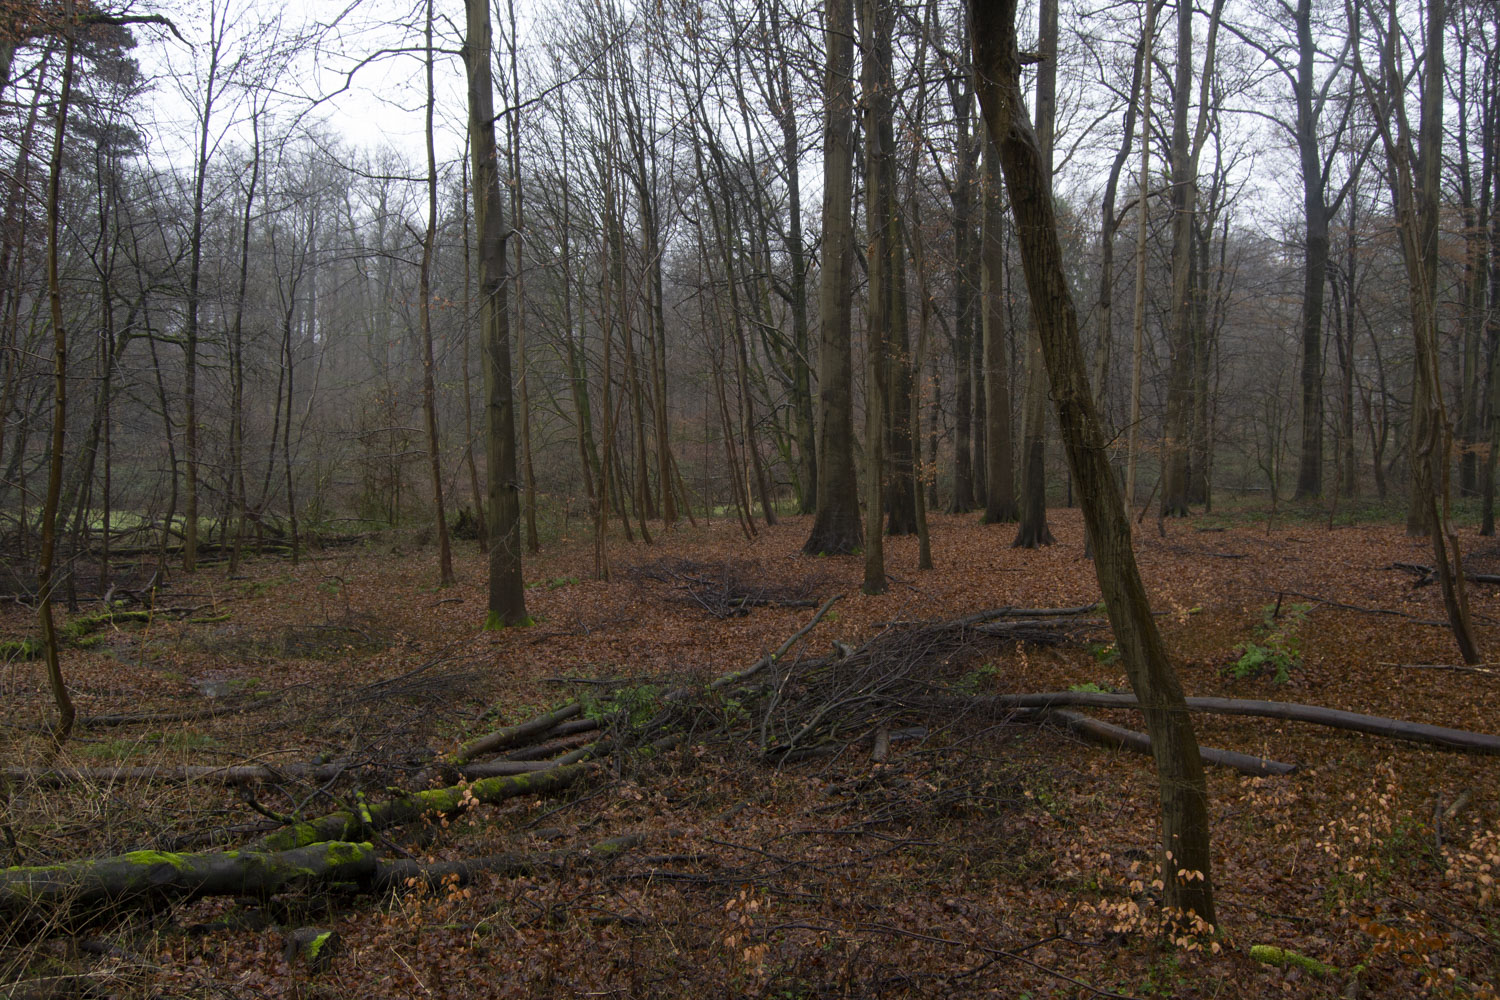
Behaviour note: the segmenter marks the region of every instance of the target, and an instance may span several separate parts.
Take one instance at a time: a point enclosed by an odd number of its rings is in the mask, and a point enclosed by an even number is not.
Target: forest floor
[[[835,752],[786,762],[763,754],[771,708],[721,698],[673,750],[609,756],[581,782],[551,796],[515,798],[374,838],[382,855],[438,860],[524,853],[561,860],[555,866],[379,895],[297,891],[265,900],[218,898],[119,912],[11,920],[0,926],[0,983],[29,981],[14,994],[158,997],[1147,997],[1495,997],[1500,970],[1500,760],[1270,719],[1194,715],[1200,743],[1299,764],[1291,777],[1254,778],[1208,768],[1219,933],[1214,939],[1163,941],[1153,881],[1160,813],[1150,758],[1096,747],[1034,721],[950,707],[974,695],[1127,687],[1104,635],[1051,647],[971,640],[921,669],[949,708],[894,708],[875,724],[843,732]],[[471,542],[457,547],[458,585],[436,589],[435,549],[387,539],[290,562],[271,558],[174,578],[150,622],[111,625],[62,658],[81,716],[161,715],[167,720],[81,727],[58,755],[38,726],[53,714],[40,660],[0,665],[0,753],[7,768],[355,761],[379,764],[361,780],[372,803],[463,740],[578,698],[617,725],[654,714],[666,692],[746,668],[810,622],[817,601],[843,596],[772,674],[915,622],[940,622],[998,606],[1071,607],[1099,598],[1076,510],[1050,511],[1056,545],[1031,552],[1008,547],[1014,529],[947,515],[931,518],[935,571],[916,571],[916,539],[886,540],[889,594],[861,596],[862,558],[801,556],[810,520],[790,517],[748,542],[730,520],[677,528],[649,545],[612,545],[610,581],[594,580],[593,548],[582,530],[525,562],[533,627],[483,633],[485,562]],[[1500,733],[1500,669],[1460,670],[1437,590],[1394,563],[1431,563],[1431,549],[1394,526],[1192,519],[1139,527],[1136,553],[1186,693],[1288,701]],[[252,839],[271,813],[319,814],[352,799],[355,777],[236,790],[209,783],[95,779],[53,787],[13,780],[4,798],[0,865],[41,865],[143,849],[202,850]],[[322,972],[283,956],[283,933],[307,925],[337,930],[342,948]],[[1500,586],[1470,587],[1481,648],[1500,660]],[[1463,531],[1470,572],[1500,573],[1500,543]],[[1251,959],[1255,944],[1291,949],[1332,968],[1277,967]],[[31,611],[0,611],[0,639],[35,634]],[[1258,674],[1235,676],[1246,642],[1268,653]],[[885,763],[870,759],[875,728],[895,732]],[[769,603],[733,608],[714,595],[754,593]],[[176,722],[169,717],[216,704],[239,710]],[[589,852],[590,844],[636,834],[628,850]],[[1139,730],[1135,712],[1090,713]]]

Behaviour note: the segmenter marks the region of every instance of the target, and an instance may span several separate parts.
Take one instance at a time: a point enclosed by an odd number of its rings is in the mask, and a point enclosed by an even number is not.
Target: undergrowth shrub
[[[1263,621],[1254,629],[1254,638],[1236,647],[1238,658],[1228,666],[1229,673],[1237,679],[1253,679],[1270,672],[1273,683],[1280,685],[1289,682],[1293,670],[1301,666],[1302,661],[1299,632],[1311,609],[1311,605],[1302,603],[1281,606],[1279,602],[1263,608]]]

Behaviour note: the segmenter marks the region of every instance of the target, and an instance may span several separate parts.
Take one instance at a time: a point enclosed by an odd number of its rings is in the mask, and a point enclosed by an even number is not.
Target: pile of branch
[[[748,615],[756,607],[810,608],[818,605],[812,594],[817,581],[803,581],[797,584],[770,584],[749,579],[741,566],[731,561],[714,564],[679,558],[663,558],[626,570],[631,579],[652,581],[670,586],[678,601],[700,608],[717,619]]]
[[[763,753],[780,761],[832,752],[864,738],[894,716],[921,710],[919,706],[950,687],[941,679],[947,667],[1011,645],[1062,646],[1079,644],[1109,627],[1094,605],[1057,609],[1001,608],[945,622],[894,622],[858,649],[839,649],[833,656],[773,666],[765,683],[766,697],[759,724],[758,740]]]

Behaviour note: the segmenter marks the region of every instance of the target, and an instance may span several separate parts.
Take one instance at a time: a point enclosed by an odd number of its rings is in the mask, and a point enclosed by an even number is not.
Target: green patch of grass
[[[1299,603],[1282,606],[1278,603],[1264,607],[1262,622],[1255,627],[1253,639],[1237,646],[1238,658],[1228,666],[1229,674],[1238,679],[1253,679],[1270,672],[1272,681],[1279,685],[1288,682],[1292,671],[1302,664],[1299,629],[1306,622],[1311,604]]]
[[[1089,644],[1088,649],[1090,653],[1099,664],[1106,666],[1115,664],[1119,661],[1121,655],[1116,643],[1112,642],[1105,643],[1096,642]]]
[[[989,661],[966,672],[955,684],[956,689],[965,694],[975,694],[985,687],[992,686],[992,682],[999,676],[1000,670],[999,665],[993,661]]]
[[[86,756],[97,760],[110,761],[121,761],[145,750],[145,745],[139,740],[114,739],[101,742],[81,745],[78,751]]]
[[[220,741],[208,734],[192,730],[178,730],[174,731],[150,733],[136,739],[114,739],[80,745],[79,752],[90,758],[107,761],[120,761],[159,749],[182,751],[205,749],[218,746]]]
[[[0,662],[10,662],[32,660],[41,657],[43,652],[43,645],[40,640],[32,638],[17,640],[0,643]]]
[[[281,586],[293,582],[293,578],[288,574],[282,574],[262,580],[246,581],[241,585],[241,595],[247,597],[256,597],[261,596]]]
[[[1087,682],[1069,686],[1069,691],[1077,693],[1094,693],[1109,694],[1116,693],[1113,688],[1107,687],[1094,682]]]
[[[630,726],[638,726],[655,714],[660,703],[661,689],[655,684],[643,684],[638,686],[618,688],[599,698],[584,697],[583,702],[584,716],[604,722],[624,714]]]

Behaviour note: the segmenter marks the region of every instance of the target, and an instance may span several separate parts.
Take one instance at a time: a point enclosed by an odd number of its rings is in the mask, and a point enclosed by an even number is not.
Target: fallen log
[[[179,854],[156,851],[139,851],[111,858],[35,867],[19,867],[0,870],[0,910],[25,910],[40,904],[65,905],[76,911],[99,906],[220,895],[268,896],[300,884],[336,882],[368,883],[376,874],[378,860],[370,843],[326,842],[279,851],[235,851],[219,853]]]
[[[1150,755],[1151,743],[1148,734],[1127,729],[1077,713],[1059,709],[1045,710],[1043,718],[1061,723],[1071,732],[1090,743]],[[1259,777],[1288,775],[1298,770],[1295,765],[1221,749],[1199,746],[1200,756],[1204,763],[1229,768],[1246,775]]]
[[[1389,568],[1415,573],[1419,578],[1413,585],[1419,587],[1428,585],[1435,579],[1436,571],[1433,567],[1422,564],[1416,564],[1401,562],[1393,562]],[[1465,579],[1470,582],[1488,584],[1500,584],[1500,575],[1494,574],[1485,574],[1466,571],[1464,575]]]
[[[307,765],[303,764],[290,764],[277,767],[258,765],[208,766],[204,765],[150,766],[68,767],[40,770],[11,767],[0,769],[0,784],[28,784],[51,787],[80,783],[107,785],[135,782],[157,782],[176,783],[196,781],[234,786],[293,777],[320,782],[332,781],[349,766],[342,764]]]
[[[481,755],[498,751],[526,742],[532,738],[540,735],[581,713],[583,709],[582,704],[575,701],[552,712],[541,715],[522,723],[497,730],[463,745],[449,757],[449,764],[461,765]]]
[[[607,860],[643,843],[645,838],[637,833],[602,840],[587,849],[536,854],[510,854],[428,863],[406,860],[380,861],[371,843],[327,842],[281,851],[238,851],[199,853],[140,851],[108,858],[68,862],[57,865],[0,869],[0,912],[26,911],[38,907],[65,907],[75,913],[91,909],[140,905],[226,895],[263,898],[286,891],[321,885],[348,885],[360,891],[378,892],[468,882],[484,871],[517,876],[558,869],[576,859]]]
[[[1185,704],[1190,711],[1212,714],[1251,716],[1302,722],[1467,752],[1485,754],[1500,754],[1500,736],[1492,735],[1303,704],[1213,697],[1188,697]],[[977,704],[994,709],[1052,709],[1066,706],[1104,708],[1138,708],[1135,695],[1066,691],[1015,695],[997,695],[968,700],[949,700],[956,704]]]
[[[598,736],[596,732],[581,732],[568,736],[549,740],[543,743],[520,749],[504,755],[505,760],[519,762],[542,761],[553,757],[561,753],[597,742]]]
[[[522,795],[542,795],[565,788],[589,772],[589,765],[580,763],[523,774],[489,778],[404,795],[373,805],[361,803],[356,809],[339,811],[311,820],[292,824],[261,838],[254,846],[262,850],[277,851],[330,841],[351,841],[377,831],[417,820],[425,816],[455,814],[480,803],[492,803]]]
[[[342,774],[356,769],[354,765],[339,763],[315,765],[297,763],[273,766],[261,765],[234,765],[220,766],[192,765],[73,767],[34,770],[12,767],[0,769],[0,785],[30,785],[42,787],[60,787],[73,784],[115,785],[125,783],[184,783],[193,782],[237,786],[292,779],[321,783],[333,781]],[[474,763],[451,769],[454,778],[474,779],[525,774],[546,770],[556,765],[557,761],[494,760]]]

